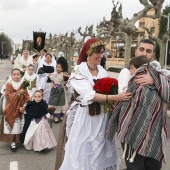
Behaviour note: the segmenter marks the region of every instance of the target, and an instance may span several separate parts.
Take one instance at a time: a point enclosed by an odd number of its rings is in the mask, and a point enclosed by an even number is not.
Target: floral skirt
[[[54,135],[52,130],[49,125],[49,124],[45,118],[44,118],[37,124],[35,120],[32,121],[28,129],[25,137],[24,144],[25,148],[28,150],[40,151],[44,149],[49,149],[57,145],[57,143]]]

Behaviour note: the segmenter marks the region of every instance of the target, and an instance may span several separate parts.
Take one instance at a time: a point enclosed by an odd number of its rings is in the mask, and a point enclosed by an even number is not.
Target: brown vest
[[[95,116],[100,115],[100,103],[98,102],[94,102],[88,105],[89,109],[89,112],[90,116]],[[75,90],[74,93],[74,98],[76,102],[76,99],[79,95]],[[80,105],[81,107],[85,107],[86,106]]]

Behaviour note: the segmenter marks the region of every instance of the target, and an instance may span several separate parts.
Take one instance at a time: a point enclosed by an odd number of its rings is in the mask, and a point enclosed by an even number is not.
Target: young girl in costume
[[[11,73],[11,80],[6,84],[5,91],[5,95],[6,101],[5,108],[3,111],[3,116],[1,121],[0,130],[0,141],[5,142],[10,142],[11,144],[11,149],[12,151],[16,151],[17,147],[16,148],[16,143],[20,143],[20,135],[22,131],[24,122],[24,117],[22,112],[23,108],[23,105],[30,100],[30,98],[28,94],[27,89],[23,87],[23,81],[21,78],[21,73],[19,69],[13,69]]]
[[[34,66],[31,64],[30,64],[27,69],[24,76],[23,75],[23,79],[29,83],[30,84],[27,88],[28,93],[29,93],[30,98],[32,98],[33,95],[36,90],[37,75],[34,73]]]
[[[45,149],[49,149],[57,145],[56,140],[51,128],[50,127],[48,122],[46,118],[46,114],[50,119],[53,117],[46,113],[48,113],[48,107],[47,103],[43,100],[43,95],[42,91],[38,90],[36,91],[35,91],[33,96],[34,100],[27,103],[26,107],[25,108],[26,114],[25,123],[24,127],[23,132],[26,132],[26,135],[22,135],[25,137],[24,140],[24,145],[27,150],[41,151]]]
[[[65,82],[64,79],[64,75],[63,71],[66,72],[67,70],[67,66],[65,70],[65,63],[61,61],[59,62],[58,60],[56,67],[57,74],[53,75],[50,76],[50,77],[52,81],[51,86],[52,86],[50,95],[49,104],[55,107],[56,109],[54,114],[53,115],[55,119],[54,120],[55,123],[61,122],[64,115],[66,111],[68,105],[67,104],[66,95],[64,87]]]

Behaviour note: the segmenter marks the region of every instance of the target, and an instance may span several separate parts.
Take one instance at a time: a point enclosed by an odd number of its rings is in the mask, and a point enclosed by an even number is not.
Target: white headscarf
[[[64,54],[61,50],[58,54],[58,59],[60,57],[64,57]]]

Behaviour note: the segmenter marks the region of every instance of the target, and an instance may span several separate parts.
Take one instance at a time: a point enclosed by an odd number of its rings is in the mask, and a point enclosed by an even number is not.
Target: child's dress
[[[28,121],[29,121],[31,117],[32,119],[28,128],[26,131],[26,133],[24,143],[25,148],[28,150],[40,151],[45,149],[49,149],[57,145],[57,143],[54,135],[52,129],[51,129],[47,120],[45,116],[47,114],[47,110],[48,106],[44,100],[42,100],[38,103],[37,103],[34,101],[28,102],[27,106],[26,107],[26,112],[28,117],[26,119],[26,123],[28,124],[27,120]]]
[[[51,79],[54,83],[54,87],[51,88],[50,98],[49,101],[49,105],[51,105],[55,107],[56,109],[54,114],[52,115],[55,117],[59,118],[63,117],[65,112],[66,112],[68,106],[67,102],[66,93],[64,87],[63,87],[65,82],[64,81],[64,76],[63,72],[59,73],[61,74],[53,75],[50,77]]]
[[[3,114],[4,114],[1,121],[0,130],[0,141],[7,142],[13,142],[20,143],[20,135],[23,129],[24,122],[24,118],[23,113],[20,112],[19,108],[23,106],[24,104],[30,100],[30,98],[26,89],[25,88],[25,92],[22,94],[18,94],[18,91],[21,90],[22,86],[22,81],[18,82],[11,81],[6,84],[5,97],[6,98],[5,109],[3,110]]]
[[[31,99],[33,95],[36,90],[36,88],[37,76],[34,72],[33,75],[28,75],[28,72],[26,71],[24,76],[23,77],[24,81],[26,81],[30,84],[27,88],[28,93],[30,97]]]

